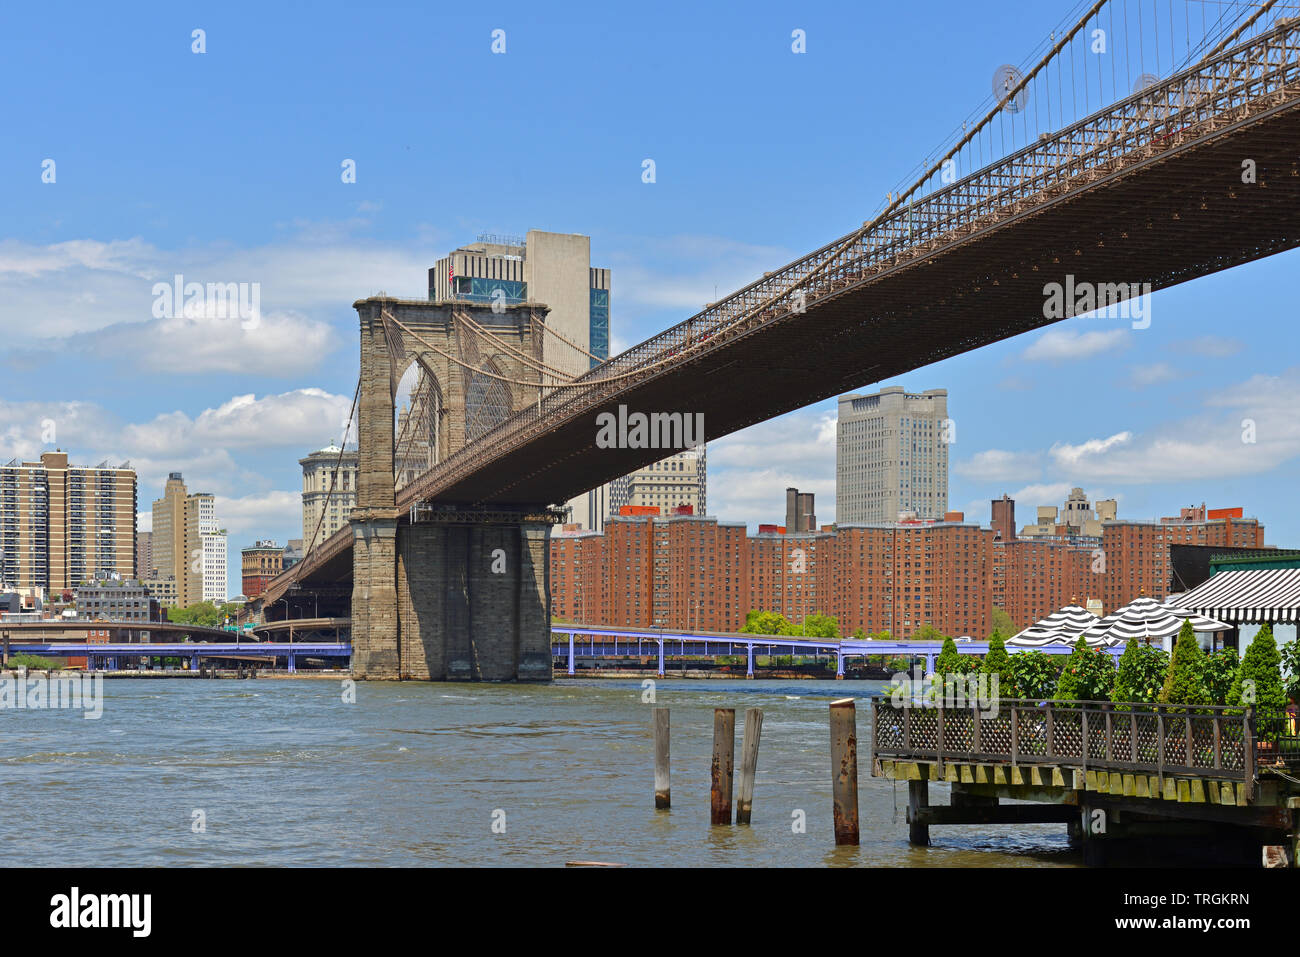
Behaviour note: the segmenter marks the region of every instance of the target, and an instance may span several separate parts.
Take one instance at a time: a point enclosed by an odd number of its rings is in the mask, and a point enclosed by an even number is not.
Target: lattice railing
[[[878,698],[873,700],[872,756],[927,761],[1055,765],[1061,767],[1245,780],[1255,776],[1258,713],[1252,708],[1213,706],[1191,708],[1169,705],[1099,702],[1068,703],[1010,700],[945,708],[939,704]]]

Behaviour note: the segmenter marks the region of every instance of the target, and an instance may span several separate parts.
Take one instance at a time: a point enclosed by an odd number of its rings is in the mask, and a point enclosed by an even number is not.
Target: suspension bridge
[[[1080,6],[1021,66],[997,70],[989,96],[859,228],[756,280],[658,335],[574,377],[543,361],[547,306],[530,301],[501,307],[377,296],[359,300],[360,372],[353,403],[360,463],[351,525],[310,547],[304,560],[272,581],[253,613],[293,617],[313,606],[352,621],[353,672],[369,678],[547,680],[551,676],[548,541],[556,504],[665,456],[664,448],[603,448],[596,443],[601,416],[624,409],[664,415],[702,413],[707,441],[821,400],[985,345],[1300,246],[1300,20],[1294,3],[1173,4],[1154,0],[1101,0]],[[1049,289],[1086,289],[1096,294],[1051,308]],[[415,369],[408,407],[397,410],[398,387]],[[749,388],[758,369],[764,388]]]

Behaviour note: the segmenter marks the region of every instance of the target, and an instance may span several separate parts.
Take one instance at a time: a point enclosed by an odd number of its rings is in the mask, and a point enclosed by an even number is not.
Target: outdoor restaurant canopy
[[[1221,570],[1196,588],[1172,598],[1171,602],[1182,608],[1237,624],[1292,623],[1300,621],[1300,568]]]
[[[1096,616],[1076,604],[1069,604],[1006,640],[1007,645],[1023,647],[1037,647],[1057,643],[1072,643],[1089,628],[1097,624],[1099,620]]]
[[[1232,626],[1217,620],[1199,615],[1189,609],[1158,601],[1148,596],[1141,596],[1100,621],[1084,635],[1088,643],[1114,646],[1134,638],[1146,640],[1159,639],[1175,635],[1180,631],[1185,620],[1190,620],[1195,631],[1229,631]]]

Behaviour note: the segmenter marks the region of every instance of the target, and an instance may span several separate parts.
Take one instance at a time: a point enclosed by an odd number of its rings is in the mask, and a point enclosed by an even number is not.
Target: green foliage
[[[751,610],[746,617],[745,626],[741,629],[742,633],[777,635],[791,635],[791,622],[779,613],[756,610]]]
[[[994,631],[1004,636],[1010,636],[1016,633],[1017,630],[1013,621],[1010,616],[1004,609],[995,606],[992,611],[992,623]]]
[[[1293,701],[1300,700],[1300,637],[1284,645],[1279,649],[1284,688],[1287,695]]]
[[[1124,653],[1120,659],[1110,697],[1113,702],[1157,702],[1169,667],[1169,657],[1162,649],[1131,638]]]
[[[1055,690],[1058,680],[1059,670],[1053,656],[1036,649],[1018,652],[1010,657],[1011,688],[1003,693],[1018,698],[1040,701],[1050,697]]]
[[[25,653],[14,653],[9,656],[9,668],[26,668],[30,670],[62,670],[65,666],[65,662]]]
[[[809,637],[830,638],[839,638],[839,626],[836,618],[819,613],[814,613],[806,616],[800,626],[796,626],[793,633]]]
[[[1109,699],[1116,673],[1109,654],[1099,648],[1093,649],[1088,647],[1084,638],[1080,636],[1075,644],[1074,650],[1063,668],[1053,698],[1058,701],[1096,701]]]
[[[218,627],[225,623],[225,617],[235,617],[242,607],[236,603],[223,603],[220,607],[210,601],[203,601],[183,608],[174,608],[168,609],[167,617],[170,622],[206,627]]]
[[[912,666],[912,662],[909,658],[901,656],[894,656],[889,659],[886,667],[892,673],[904,673],[909,672]]]
[[[935,662],[935,673],[942,676],[953,674],[965,674],[969,669],[968,663],[958,650],[954,641],[950,636],[944,639],[942,649]]]
[[[920,625],[916,631],[911,635],[911,640],[924,641],[945,641],[945,646],[951,639],[941,634],[931,623],[927,622]]]
[[[874,635],[874,640],[883,641],[889,641],[893,640],[890,632],[888,629],[884,629]]]
[[[863,628],[860,626],[854,630],[853,635],[854,640],[865,640],[866,636]]]
[[[1180,630],[1159,700],[1164,703],[1175,704],[1209,704],[1209,696],[1205,688],[1203,676],[1205,657],[1196,638],[1190,620],[1186,620]]]
[[[1226,704],[1237,677],[1240,663],[1236,650],[1230,647],[1226,647],[1205,657],[1202,674],[1203,684],[1211,704],[1221,705]]]
[[[1265,625],[1258,632],[1242,657],[1237,677],[1230,691],[1228,703],[1235,705],[1253,705],[1259,714],[1256,725],[1261,739],[1274,741],[1282,729],[1283,721],[1281,717],[1287,703],[1287,696],[1283,687],[1280,666],[1281,659],[1270,625]]]
[[[1014,682],[1012,672],[1012,656],[1006,651],[1004,641],[1000,633],[996,629],[990,638],[988,651],[984,658],[980,669],[981,673],[991,676],[996,675],[998,679],[998,695],[1011,696]]]

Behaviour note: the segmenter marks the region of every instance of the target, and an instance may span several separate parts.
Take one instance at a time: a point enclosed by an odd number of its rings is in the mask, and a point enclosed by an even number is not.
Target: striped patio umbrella
[[[1050,644],[1069,643],[1076,641],[1079,636],[1098,623],[1099,619],[1089,611],[1073,603],[1062,608],[1030,626],[1006,641],[1007,645],[1022,647],[1039,647]]]
[[[1124,643],[1133,638],[1145,640],[1161,639],[1178,634],[1185,620],[1190,620],[1194,630],[1200,632],[1230,630],[1232,626],[1224,623],[1146,596],[1141,596],[1102,619],[1084,635],[1089,645],[1098,644],[1112,646]]]

